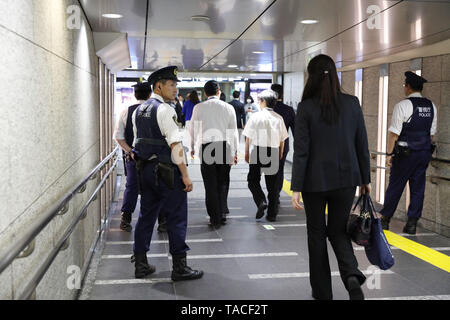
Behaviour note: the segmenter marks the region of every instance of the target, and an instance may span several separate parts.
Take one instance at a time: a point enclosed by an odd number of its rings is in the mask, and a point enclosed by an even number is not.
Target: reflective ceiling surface
[[[340,67],[439,42],[450,38],[450,0],[407,1],[352,0],[80,0],[94,32],[128,32],[133,69],[142,70],[152,70],[169,65],[177,65],[186,71],[215,71],[222,70],[247,72],[284,72],[303,71],[310,56],[320,52],[332,56]],[[124,16],[120,19],[106,19],[101,16],[106,13],[117,13]],[[210,21],[191,21],[193,15],[207,15]],[[300,22],[306,19],[316,19],[319,23],[308,25]]]

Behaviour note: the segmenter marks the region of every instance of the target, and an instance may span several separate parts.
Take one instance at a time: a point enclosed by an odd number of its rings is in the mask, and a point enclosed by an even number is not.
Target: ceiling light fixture
[[[263,54],[266,52],[262,51],[253,51],[254,54]]]
[[[117,14],[110,13],[106,14],[102,14],[102,17],[110,19],[119,19],[123,17],[123,15]]]
[[[304,19],[306,20],[302,20],[301,23],[304,24],[315,24],[319,22],[318,20],[310,19]]]
[[[205,15],[195,15],[191,17],[191,20],[194,21],[210,21],[210,17]]]
[[[239,66],[237,65],[231,64],[233,65],[228,65],[229,68],[236,68]]]

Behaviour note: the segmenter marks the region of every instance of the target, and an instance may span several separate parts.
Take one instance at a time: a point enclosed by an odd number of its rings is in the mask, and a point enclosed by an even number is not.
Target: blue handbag
[[[371,228],[370,241],[368,246],[365,246],[366,255],[371,264],[378,266],[382,270],[387,270],[391,268],[394,264],[394,257],[381,225],[380,219],[376,219],[374,216],[375,209],[370,196],[367,195],[368,200],[369,204],[369,210],[371,217]]]

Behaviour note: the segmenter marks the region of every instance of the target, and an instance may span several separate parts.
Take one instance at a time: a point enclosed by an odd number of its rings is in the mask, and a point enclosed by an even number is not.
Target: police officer
[[[136,226],[134,247],[135,267],[135,278],[143,278],[155,272],[155,267],[148,264],[146,255],[149,250],[153,229],[160,210],[164,208],[167,218],[167,225],[170,251],[173,261],[172,281],[199,279],[203,276],[203,271],[193,270],[187,266],[186,253],[190,248],[186,245],[187,217],[187,193],[193,191],[193,185],[187,170],[187,161],[181,141],[183,137],[178,128],[176,111],[164,101],[171,101],[177,96],[177,67],[167,67],[154,72],[149,78],[149,82],[153,87],[154,92],[149,100],[137,108],[133,115],[133,125],[136,139],[132,155],[137,160],[138,174],[141,185],[141,212]]]
[[[130,156],[134,140],[132,120],[132,115],[139,105],[145,102],[151,96],[151,88],[150,84],[140,82],[133,86],[138,103],[127,108],[122,111],[117,122],[114,134],[114,138],[123,150],[124,156],[124,161],[126,176],[126,187],[124,193],[123,203],[121,211],[122,213],[122,217],[120,229],[129,232],[133,231],[131,223],[132,219],[132,215],[135,210],[139,193],[136,167],[136,163]]]
[[[422,214],[427,169],[434,149],[433,140],[436,132],[437,112],[435,105],[429,100],[422,97],[423,84],[428,80],[409,71],[405,74],[405,81],[404,88],[407,99],[402,101],[395,106],[389,131],[387,166],[391,167],[389,184],[385,198],[384,207],[380,212],[383,216],[381,220],[383,229],[388,230],[390,220],[394,213],[407,182],[409,182],[410,192],[410,203],[408,209],[408,220],[402,232],[415,235],[417,222]]]

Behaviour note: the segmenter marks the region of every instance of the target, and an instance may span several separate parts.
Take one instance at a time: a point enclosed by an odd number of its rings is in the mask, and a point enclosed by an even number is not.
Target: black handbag
[[[367,246],[370,244],[371,228],[371,216],[370,212],[371,208],[370,203],[370,196],[365,194],[360,196],[351,213],[347,225],[347,232],[350,236],[353,242],[359,245],[363,246]],[[359,212],[356,211],[356,209],[359,205]]]

